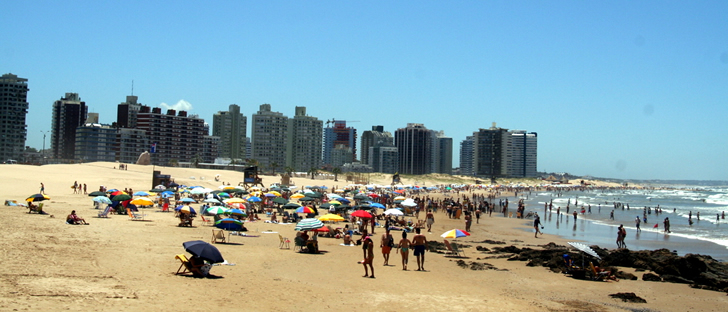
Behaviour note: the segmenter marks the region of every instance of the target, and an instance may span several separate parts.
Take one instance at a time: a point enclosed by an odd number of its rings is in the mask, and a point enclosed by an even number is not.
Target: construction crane
[[[330,119],[325,122],[328,128],[331,124],[335,124],[336,121],[342,121],[346,123],[361,122],[358,120],[338,120],[334,118]]]

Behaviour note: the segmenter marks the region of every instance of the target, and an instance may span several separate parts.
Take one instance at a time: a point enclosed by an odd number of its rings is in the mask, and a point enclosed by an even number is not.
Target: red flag
[[[659,227],[658,224],[655,224],[653,228],[658,228]]]

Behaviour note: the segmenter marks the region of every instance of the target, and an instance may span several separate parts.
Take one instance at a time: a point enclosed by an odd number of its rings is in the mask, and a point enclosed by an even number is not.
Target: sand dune
[[[493,216],[473,225],[472,237],[459,240],[472,246],[466,249],[466,262],[488,263],[502,270],[476,271],[459,267],[455,259],[436,253],[426,254],[426,272],[402,271],[399,255],[393,252],[390,266],[385,267],[378,249],[375,254],[376,279],[362,278],[363,268],[357,262],[363,257],[361,248],[340,246],[340,239],[319,238],[320,248],[326,252],[318,255],[300,254],[278,248],[279,235],[262,233],[268,230],[289,237],[295,236],[293,225],[281,225],[258,222],[248,224],[250,237],[232,236],[230,244],[217,244],[226,260],[235,266],[214,266],[211,273],[219,278],[201,279],[174,275],[180,263],[173,256],[184,253],[181,242],[198,239],[210,241],[212,228],[197,221],[194,228],[180,228],[172,214],[142,208],[148,222],[135,222],[122,215],[113,215],[110,219],[93,218],[98,213],[88,196],[73,194],[70,187],[75,181],[86,183],[90,192],[101,186],[150,190],[152,166],[132,166],[126,171],[115,170],[112,163],[39,166],[0,165],[0,199],[22,199],[38,191],[42,181],[51,200],[45,202],[44,209],[54,216],[29,214],[21,207],[3,206],[0,212],[0,248],[5,274],[0,275],[0,310],[46,309],[135,311],[144,310],[174,310],[197,311],[222,310],[299,311],[344,310],[351,311],[401,311],[407,309],[446,311],[501,310],[514,311],[618,311],[634,309],[649,309],[657,311],[723,311],[728,299],[724,293],[691,289],[687,285],[641,281],[595,282],[575,280],[540,267],[527,267],[524,262],[495,259],[481,260],[485,255],[475,250],[475,246],[493,247],[479,242],[488,239],[505,241],[512,245],[533,247],[550,242],[566,244],[561,238],[546,236],[534,239],[526,221]],[[164,173],[172,175],[179,184],[219,187],[212,177],[220,173],[221,180],[235,184],[242,179],[242,173],[214,170],[156,167]],[[439,213],[428,240],[443,241],[438,235],[450,229],[464,227],[464,220],[448,220],[445,214]],[[647,300],[647,304],[625,303],[607,296],[618,292],[633,292]],[[91,224],[87,226],[65,225],[64,218],[73,208]],[[295,179],[296,185],[346,186],[346,181]],[[279,182],[277,177],[264,176],[264,184]],[[381,230],[374,235],[375,246],[379,245]],[[388,183],[385,176],[374,183]],[[412,257],[409,268],[417,268]],[[398,240],[401,232],[394,232]]]

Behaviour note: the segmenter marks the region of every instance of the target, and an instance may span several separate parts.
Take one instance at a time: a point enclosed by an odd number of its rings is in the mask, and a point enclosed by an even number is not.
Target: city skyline
[[[259,104],[270,103],[280,112],[293,112],[296,106],[307,106],[308,115],[324,120],[360,120],[351,126],[363,131],[380,124],[391,130],[420,122],[453,138],[453,167],[460,162],[457,147],[465,137],[495,121],[503,128],[539,132],[538,170],[615,178],[728,180],[728,170],[721,159],[728,151],[724,120],[728,113],[728,35],[723,32],[728,4],[719,1],[646,3],[622,1],[607,3],[554,2],[545,3],[465,2],[461,3],[411,2],[367,4],[324,2],[316,6],[298,3],[219,2],[212,6],[164,3],[101,3],[82,1],[70,3],[7,3],[0,17],[9,24],[22,25],[23,31],[6,33],[0,47],[0,74],[11,73],[28,80],[27,146],[42,148],[44,131],[49,131],[52,103],[65,93],[78,93],[103,124],[114,122],[117,104],[132,94],[151,107],[176,106],[211,122],[213,114],[233,104],[240,104],[243,115],[252,116]],[[55,23],[57,16],[80,16],[74,23]]]

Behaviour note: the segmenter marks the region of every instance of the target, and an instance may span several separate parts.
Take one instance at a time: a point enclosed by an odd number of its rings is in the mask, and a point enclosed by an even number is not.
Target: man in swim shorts
[[[416,256],[417,260],[418,267],[417,271],[424,271],[425,252],[427,243],[427,239],[424,235],[420,234],[420,228],[415,228],[416,234],[412,240],[413,251],[414,250],[413,254]]]

